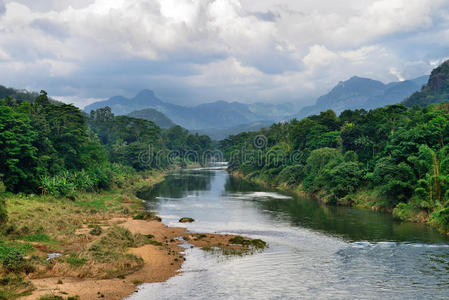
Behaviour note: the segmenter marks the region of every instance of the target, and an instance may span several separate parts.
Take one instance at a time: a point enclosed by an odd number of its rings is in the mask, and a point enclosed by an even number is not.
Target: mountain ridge
[[[372,109],[378,107],[399,103],[421,88],[424,83],[428,80],[429,76],[425,75],[413,79],[397,82],[393,82],[385,84],[379,81],[368,78],[354,76],[345,81],[341,81],[326,94],[318,98],[314,105],[309,106],[302,108],[300,112],[295,117],[299,119],[330,109],[334,110],[337,114],[347,109]]]
[[[447,60],[432,71],[430,76],[426,84],[418,91],[413,94],[401,103],[409,107],[416,105],[422,106],[444,102],[449,101],[449,60]]]
[[[115,96],[103,101],[93,103],[83,108],[86,112],[107,106],[111,107],[112,112],[117,115],[126,115],[138,111],[149,108],[155,109],[163,114],[173,122],[191,130],[199,130],[207,128],[225,128],[247,124],[263,120],[269,120],[273,122],[283,120],[289,116],[294,106],[293,104],[268,104],[262,103],[244,104],[236,101],[230,102],[220,100],[208,103],[205,103],[194,106],[183,106],[162,101],[157,97],[153,91],[147,90],[143,90],[132,98],[128,98],[121,96]]]

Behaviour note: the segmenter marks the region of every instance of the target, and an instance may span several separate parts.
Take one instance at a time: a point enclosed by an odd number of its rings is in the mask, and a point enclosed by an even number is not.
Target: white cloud
[[[191,101],[227,97],[244,101],[291,101],[305,97],[319,95],[340,81],[354,75],[365,76],[387,81],[421,75],[446,56],[449,40],[435,37],[449,36],[449,3],[445,0],[330,0],[308,1],[272,0],[83,0],[76,1],[64,0],[37,1],[25,0],[5,0],[5,8],[2,16],[2,0],[0,0],[0,66],[4,71],[0,76],[0,83],[12,86],[53,90],[51,94],[69,96],[73,99],[109,97],[118,91],[131,94],[142,88],[153,88],[162,96],[179,102],[187,99]]]
[[[338,59],[338,55],[333,52],[329,50],[324,46],[320,45],[315,45],[311,47],[310,46],[309,52],[303,59],[304,63],[308,68],[313,69],[318,66],[324,66],[328,65],[337,59]]]
[[[396,68],[390,68],[390,73],[396,77],[398,77],[396,78],[400,81],[404,81],[405,79],[399,72]]]

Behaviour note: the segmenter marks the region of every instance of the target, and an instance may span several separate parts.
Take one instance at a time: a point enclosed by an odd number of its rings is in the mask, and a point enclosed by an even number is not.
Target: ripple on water
[[[239,234],[268,241],[269,248],[253,255],[225,257],[195,249],[185,249],[187,259],[182,268],[183,273],[163,283],[145,284],[129,299],[252,299],[389,299],[446,298],[449,293],[449,245],[442,242],[431,243],[426,241],[446,241],[423,229],[407,225],[403,226],[382,215],[363,211],[326,207],[306,201],[250,186],[236,179],[231,180],[225,171],[213,171],[215,176],[204,176],[208,184],[201,183],[196,190],[187,184],[183,196],[178,198],[165,197],[163,192],[150,205],[161,215],[165,224],[179,226],[178,219],[185,216],[194,218],[196,222],[184,225],[191,231]],[[180,190],[179,182],[168,179],[164,190]],[[190,176],[187,172],[178,176],[188,181]],[[192,178],[194,184],[198,178]]]

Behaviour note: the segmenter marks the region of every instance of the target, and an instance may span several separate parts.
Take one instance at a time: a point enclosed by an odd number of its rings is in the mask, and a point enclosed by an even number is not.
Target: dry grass
[[[163,173],[156,173],[153,178],[147,178],[134,182],[128,187],[95,193],[81,193],[77,195],[75,201],[63,198],[59,199],[52,196],[22,195],[5,195],[9,219],[0,236],[0,242],[4,245],[13,245],[2,249],[21,264],[26,263],[28,275],[21,271],[17,271],[20,278],[38,278],[59,275],[71,276],[81,278],[109,278],[131,273],[141,267],[143,263],[142,258],[126,253],[127,248],[145,244],[149,239],[139,235],[134,235],[124,229],[109,223],[112,218],[123,217],[129,217],[141,213],[143,209],[141,200],[134,195],[135,189],[157,183],[163,180]],[[21,285],[15,284],[0,288],[0,300],[3,295],[3,289],[9,291],[6,299],[15,299],[25,287],[29,288],[29,282],[24,279]],[[63,253],[62,257],[46,262],[47,253]],[[99,235],[91,234],[91,226],[100,226],[103,232]],[[0,278],[9,278],[11,272],[0,267]],[[20,252],[21,245],[25,245],[28,251]]]

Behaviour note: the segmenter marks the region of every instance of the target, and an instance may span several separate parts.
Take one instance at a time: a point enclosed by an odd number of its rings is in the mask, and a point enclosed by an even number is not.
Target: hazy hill
[[[156,97],[153,91],[147,90],[143,90],[134,97],[129,99],[122,96],[116,96],[104,101],[94,103],[85,107],[85,111],[89,111],[107,106],[111,107],[112,112],[117,115],[121,115],[133,113],[148,108],[152,108],[162,113],[175,123],[180,125],[185,128],[192,130],[197,130],[213,128],[228,128],[240,125],[249,124],[262,120],[274,122],[287,119],[295,108],[293,104],[266,104],[262,103],[246,104],[235,102],[218,101],[190,107],[173,104],[163,101]]]
[[[39,93],[35,92],[31,92],[24,89],[7,88],[7,87],[0,85],[0,99],[2,99],[8,97],[21,101],[26,101],[33,102],[39,94]],[[50,98],[48,99],[54,104],[61,104],[61,102]]]
[[[128,114],[128,116],[152,121],[157,125],[162,128],[169,128],[174,126],[177,125],[173,122],[162,113],[152,108],[149,108],[141,110],[132,112],[133,113]]]
[[[192,131],[196,133],[208,135],[211,139],[216,140],[221,140],[231,135],[236,135],[242,132],[252,132],[257,131],[261,129],[270,127],[274,123],[271,121],[258,121],[252,123],[239,125],[227,128],[212,128]]]
[[[432,71],[427,83],[420,91],[415,93],[401,103],[405,105],[410,107],[416,105],[424,106],[431,104],[445,102],[449,101],[449,60],[448,60]]]
[[[424,83],[428,80],[429,76],[422,76],[415,79],[385,84],[379,81],[366,78],[357,77],[353,77],[346,81],[340,83],[332,89],[329,93],[318,98],[315,105],[302,108],[296,117],[300,119],[307,116],[320,113],[322,111],[330,109],[334,110],[337,114],[347,109],[370,109],[391,104],[397,104],[421,88]]]
[[[153,91],[147,90],[140,91],[134,98],[128,98],[121,96],[115,96],[107,100],[94,103],[85,107],[85,111],[109,106],[115,115],[128,115],[154,121],[162,127],[168,127],[172,124],[166,119],[185,128],[207,134],[215,138],[222,138],[229,134],[237,134],[243,131],[257,130],[272,123],[295,118],[300,119],[332,108],[337,114],[347,109],[370,109],[400,102],[420,89],[428,81],[428,76],[423,76],[416,79],[386,84],[372,79],[357,77],[353,77],[346,81],[340,83],[327,94],[318,98],[315,105],[302,108],[299,113],[293,114],[297,109],[295,104],[274,104],[260,103],[246,104],[235,102],[218,101],[192,106],[183,106],[166,102],[158,98]],[[158,115],[155,110],[162,114]]]

